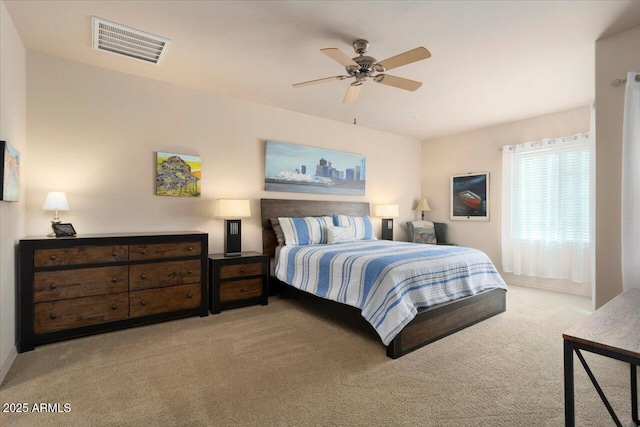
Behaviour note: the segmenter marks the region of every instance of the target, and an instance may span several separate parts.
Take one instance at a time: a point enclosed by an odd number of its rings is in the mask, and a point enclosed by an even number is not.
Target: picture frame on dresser
[[[43,236],[27,237],[19,240],[18,295],[18,352],[31,351],[36,346],[57,341],[185,317],[208,315],[208,272],[207,268],[208,234],[197,231],[186,232],[102,234],[84,235],[70,239],[51,239]]]
[[[71,223],[52,223],[52,228],[54,232],[56,237],[71,237],[76,236],[76,231]]]

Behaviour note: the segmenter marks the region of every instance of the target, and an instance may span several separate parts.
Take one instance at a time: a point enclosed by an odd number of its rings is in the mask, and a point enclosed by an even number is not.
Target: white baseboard
[[[535,288],[582,296],[585,296],[591,298],[591,289],[589,284],[573,284],[573,286],[567,286],[559,281],[546,281],[542,280],[538,281],[523,280],[516,278],[512,275],[504,278],[508,285],[512,284],[514,285]]]
[[[4,380],[16,358],[17,358],[17,347],[13,346],[6,361],[4,363],[0,369],[0,386],[3,384]]]

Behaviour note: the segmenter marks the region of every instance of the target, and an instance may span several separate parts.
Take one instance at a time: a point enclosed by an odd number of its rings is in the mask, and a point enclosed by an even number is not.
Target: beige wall
[[[640,71],[640,26],[596,42],[596,220],[595,232],[596,236],[596,276],[595,303],[598,308],[622,291],[621,252],[621,180],[622,158],[622,132],[625,85],[614,86],[610,84],[616,79],[625,79],[628,71]]]
[[[42,212],[41,207],[48,190],[66,191],[71,211],[61,213],[62,220],[71,222],[79,233],[136,231],[201,230],[210,234],[210,252],[221,252],[223,248],[223,221],[213,218],[215,198],[247,198],[251,200],[252,217],[243,221],[243,250],[262,250],[259,198],[355,200],[398,204],[400,208],[399,224],[414,218],[413,203],[420,194],[420,141],[219,95],[204,93],[160,82],[97,68],[29,51],[27,58],[27,95],[30,156],[27,195],[27,234],[42,235],[49,231],[52,212]],[[267,139],[365,154],[367,162],[367,184],[365,197],[353,197],[264,191],[264,146]],[[160,197],[155,195],[155,151],[201,155],[203,164],[201,198]],[[396,228],[396,240],[406,239],[406,228]],[[381,219],[374,219],[374,225],[380,234]]]
[[[422,154],[422,195],[428,199],[432,211],[426,214],[426,219],[449,223],[449,239],[460,245],[477,248],[487,253],[497,267],[501,270],[501,228],[502,154],[499,149],[503,146],[549,138],[567,136],[580,132],[589,132],[590,106],[583,106],[578,108],[460,134],[423,141]],[[449,221],[450,176],[468,172],[489,172],[490,191],[489,196],[489,221]],[[577,285],[558,280],[542,280],[502,273],[507,282],[560,290],[587,295],[591,294],[590,287],[586,285]]]
[[[24,235],[25,198],[25,168],[29,166],[26,154],[26,93],[25,70],[25,49],[3,2],[0,2],[0,139],[8,142],[21,153],[21,193],[19,202],[0,202],[0,385],[16,356],[15,315],[16,291],[15,293],[16,276],[15,272],[16,254],[15,246],[18,239]]]

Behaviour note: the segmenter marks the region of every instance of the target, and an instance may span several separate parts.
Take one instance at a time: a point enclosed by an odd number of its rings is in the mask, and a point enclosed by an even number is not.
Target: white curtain
[[[627,76],[624,111],[622,166],[622,193],[621,220],[623,289],[640,288],[640,72],[629,72]]]
[[[564,138],[550,139],[503,147],[502,267],[505,272],[545,278],[566,279],[579,283],[591,283],[590,206],[590,158],[591,132]]]

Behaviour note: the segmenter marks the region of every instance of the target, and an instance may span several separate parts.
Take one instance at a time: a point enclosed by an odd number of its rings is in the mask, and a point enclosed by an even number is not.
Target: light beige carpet
[[[352,425],[461,426],[564,426],[562,332],[589,314],[590,303],[585,298],[512,286],[507,294],[507,312],[441,340],[397,360],[387,359],[383,345],[368,335],[319,316],[289,299],[270,298],[269,305],[240,308],[204,318],[191,318],[47,345],[19,355],[0,390],[0,402],[38,402],[70,404],[71,413],[0,413],[2,426],[226,426]],[[625,426],[629,419],[629,366],[597,355],[584,354]],[[606,426],[614,424],[576,359],[576,409],[578,426]]]

